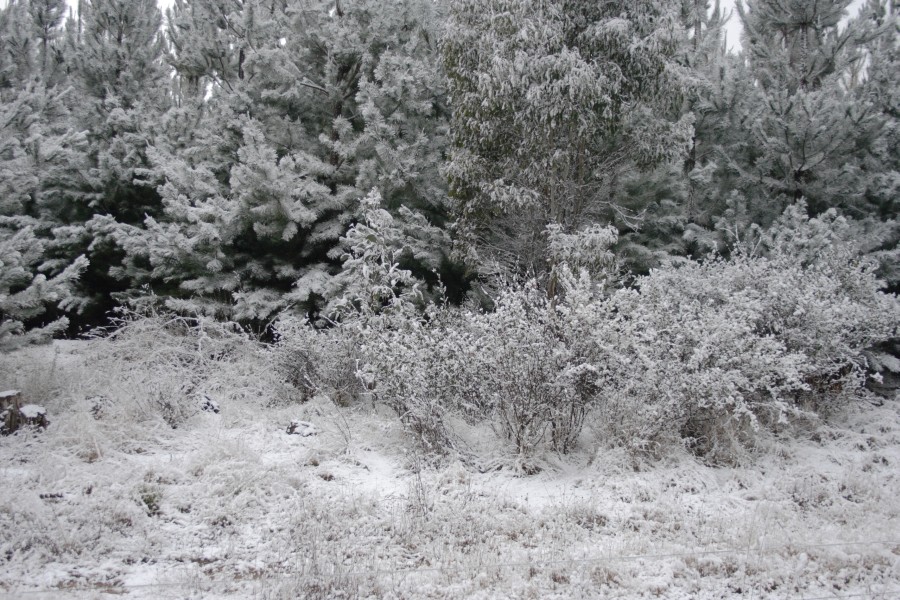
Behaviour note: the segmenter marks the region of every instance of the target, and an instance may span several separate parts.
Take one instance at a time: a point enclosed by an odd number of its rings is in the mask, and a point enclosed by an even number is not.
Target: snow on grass
[[[273,402],[278,393],[264,358],[232,350],[201,361],[179,353],[143,360],[140,340],[130,339],[110,351],[109,342],[67,343],[0,357],[0,387],[22,389],[23,401],[45,405],[51,424],[45,432],[26,432],[0,439],[0,596],[15,598],[100,598],[113,592],[136,598],[757,598],[898,597],[900,581],[900,402],[855,406],[808,431],[802,439],[778,438],[749,467],[712,469],[679,452],[653,465],[637,462],[622,450],[584,447],[572,457],[544,456],[542,473],[526,477],[504,470],[481,473],[453,460],[427,461],[390,411],[366,403],[344,409],[319,396],[304,404]],[[291,421],[309,422],[318,433],[305,437],[286,433]],[[215,399],[219,414],[192,406],[197,392]],[[466,434],[484,444],[490,435],[476,428]],[[173,428],[165,406],[177,405],[179,419]]]

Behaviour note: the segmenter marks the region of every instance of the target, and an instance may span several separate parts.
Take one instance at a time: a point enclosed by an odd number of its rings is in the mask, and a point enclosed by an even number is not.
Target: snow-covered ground
[[[599,449],[586,442],[574,456],[542,458],[543,472],[526,477],[507,470],[483,473],[453,460],[433,461],[423,455],[392,413],[368,403],[339,408],[322,396],[303,404],[274,403],[261,396],[202,390],[219,404],[220,412],[196,410],[174,429],[162,419],[115,409],[118,404],[141,405],[163,380],[122,379],[90,344],[69,342],[0,358],[0,388],[21,388],[24,401],[46,406],[51,424],[46,431],[0,438],[0,597],[30,599],[73,598],[359,598],[900,598],[900,402],[861,403],[809,429],[769,441],[750,464],[737,468],[710,468],[679,452],[659,462],[645,462],[618,450]],[[318,433],[306,436],[285,433],[292,419],[310,422]],[[474,428],[465,434],[484,445],[488,436]],[[160,373],[176,386],[179,372]]]

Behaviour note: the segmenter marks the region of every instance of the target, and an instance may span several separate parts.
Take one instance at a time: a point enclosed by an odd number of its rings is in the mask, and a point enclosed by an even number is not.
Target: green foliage
[[[425,271],[439,266],[446,244],[426,219],[444,220],[444,187],[438,171],[446,126],[442,117],[444,94],[434,41],[438,38],[434,3],[417,0],[398,4],[373,1],[355,3],[336,13],[331,2],[236,5],[178,2],[171,16],[175,64],[185,105],[170,112],[170,138],[147,151],[153,165],[143,176],[148,183],[157,182],[164,213],[132,227],[105,221],[101,225],[125,252],[124,268],[117,271],[121,277],[149,286],[174,309],[264,323],[287,308],[316,312],[337,297],[342,237],[364,209],[359,201],[375,187],[406,235],[422,237],[408,242],[417,265]],[[201,38],[192,46],[185,35],[193,30]],[[227,52],[214,60],[213,54],[227,45]],[[133,290],[131,297],[155,298]]]
[[[591,222],[610,220],[623,209],[610,194],[611,183],[626,169],[643,169],[684,156],[691,137],[691,116],[668,118],[667,109],[681,97],[685,86],[674,59],[681,34],[674,3],[651,1],[625,5],[493,0],[465,0],[454,3],[444,51],[453,102],[453,146],[448,169],[457,218],[457,230],[464,250],[475,256],[481,250],[487,271],[516,269],[529,273],[547,272],[545,226],[556,222],[569,233]]]
[[[40,317],[50,308],[68,309],[77,304],[72,297],[72,285],[89,264],[83,255],[56,276],[47,277],[42,271],[45,250],[44,244],[29,227],[20,227],[21,223],[1,219],[0,224],[0,350],[7,351],[26,344],[42,343],[63,332],[69,324],[65,317],[40,322]],[[10,223],[16,227],[12,232],[8,228]]]

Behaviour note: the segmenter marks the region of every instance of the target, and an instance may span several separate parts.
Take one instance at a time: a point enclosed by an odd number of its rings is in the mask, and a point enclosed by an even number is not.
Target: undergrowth
[[[882,292],[875,264],[860,258],[847,223],[832,211],[810,220],[799,205],[790,209],[770,231],[734,245],[728,255],[677,261],[636,279],[632,287],[611,289],[601,277],[611,277],[608,247],[615,235],[590,235],[598,261],[587,260],[583,251],[562,253],[553,270],[550,289],[536,280],[506,287],[494,299],[492,310],[433,304],[422,313],[410,273],[384,261],[381,252],[355,258],[378,285],[375,303],[370,294],[346,303],[360,308],[343,314],[324,331],[291,318],[282,319],[278,363],[303,395],[327,389],[340,404],[367,396],[392,408],[429,453],[466,453],[450,424],[455,419],[490,423],[516,466],[530,472],[541,452],[567,453],[583,442],[629,450],[656,459],[682,445],[712,464],[736,464],[749,460],[767,438],[867,396],[868,347],[900,335],[900,306],[896,297]],[[578,236],[568,236],[566,248],[577,246]],[[587,423],[593,439],[583,439]]]

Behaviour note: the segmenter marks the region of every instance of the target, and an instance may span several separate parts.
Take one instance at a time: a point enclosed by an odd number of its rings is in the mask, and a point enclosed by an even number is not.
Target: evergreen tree
[[[858,41],[858,31],[851,26],[842,30],[838,27],[853,0],[830,0],[811,2],[804,0],[747,0],[746,6],[740,0],[736,5],[744,30],[744,48],[758,82],[765,90],[784,90],[791,94],[801,90],[808,91],[822,88],[834,74],[838,74],[859,57],[853,51]]]
[[[70,113],[70,129],[84,132],[80,161],[58,175],[67,189],[63,197],[57,197],[56,207],[63,206],[66,224],[57,230],[57,250],[62,256],[73,257],[83,253],[90,257],[91,266],[81,279],[80,291],[91,308],[84,317],[88,323],[100,322],[114,303],[110,294],[129,288],[134,282],[114,278],[110,272],[121,263],[122,255],[109,234],[108,222],[140,224],[147,215],[159,214],[161,204],[154,185],[143,182],[148,165],[146,149],[160,134],[160,118],[171,102],[168,68],[164,62],[165,44],[161,29],[161,14],[154,0],[80,0],[75,15],[66,24],[65,55],[71,90],[66,99]]]
[[[0,242],[8,254],[2,268],[5,280],[3,317],[7,322],[6,332],[24,333],[47,308],[54,314],[64,309],[79,310],[84,307],[70,293],[71,285],[85,266],[84,259],[65,251],[60,239],[69,234],[62,227],[67,224],[66,197],[78,187],[78,176],[72,177],[82,165],[83,134],[72,130],[67,103],[69,93],[61,60],[62,6],[50,0],[33,0],[11,4],[0,12]],[[29,334],[30,339],[44,339],[65,325],[65,320],[47,316],[56,325],[39,333]],[[64,297],[65,307],[53,306]]]
[[[18,87],[29,81],[33,80],[35,73],[36,51],[27,3],[13,0],[4,8],[0,9],[0,88],[5,89]]]
[[[244,64],[253,39],[262,39],[260,24],[254,22],[253,15],[258,3],[235,0],[176,0],[167,13],[167,36],[171,46],[170,62],[178,74],[182,97],[205,96],[208,87],[234,92],[236,87],[245,77]]]
[[[741,132],[756,152],[751,162],[743,163],[739,186],[747,191],[747,201],[762,218],[763,212],[770,222],[787,206],[802,198],[806,200],[812,213],[817,214],[831,207],[841,207],[849,216],[860,219],[874,210],[865,197],[866,184],[862,166],[870,159],[881,128],[879,116],[870,102],[862,101],[847,88],[847,79],[864,61],[863,43],[869,38],[882,32],[866,32],[856,20],[842,29],[839,25],[850,0],[830,0],[811,3],[798,0],[749,0],[746,6],[739,1],[737,9],[745,29],[744,47],[761,99],[750,123]]]
[[[56,83],[63,74],[64,57],[60,41],[63,34],[62,26],[68,8],[66,0],[29,0],[28,5],[34,38],[37,44],[37,60],[43,81],[49,85]]]
[[[734,68],[740,62],[727,52],[724,34],[725,17],[718,2],[712,3],[706,0],[682,0],[680,18],[683,31],[675,58],[683,73],[684,91],[681,104],[672,103],[668,117],[673,120],[688,118],[693,120],[693,135],[683,160],[666,162],[653,169],[631,169],[619,178],[615,194],[623,206],[642,216],[635,227],[622,227],[618,251],[630,271],[644,274],[674,256],[707,254],[717,243],[713,232],[714,216],[721,213],[723,202],[721,171],[720,144],[734,136],[727,122],[729,115],[740,111],[747,89],[728,89],[735,83]]]
[[[439,168],[444,140],[443,91],[435,43],[438,37],[435,2],[410,0],[400,3],[370,0],[345,6],[331,2],[270,2],[219,3],[206,0],[177,2],[170,16],[174,65],[178,72],[179,104],[166,117],[173,130],[166,145],[156,144],[150,152],[164,207],[163,217],[148,220],[145,228],[107,224],[126,253],[125,274],[163,294],[178,296],[168,304],[181,310],[219,314],[260,322],[293,305],[314,311],[341,287],[330,283],[340,268],[340,238],[361,212],[360,200],[375,186],[398,219],[401,205],[418,210],[438,222],[443,215],[444,194]],[[414,225],[405,229],[427,238],[417,248],[431,247],[413,256],[426,268],[439,266],[444,237],[411,215]]]
[[[91,163],[91,182],[95,195],[91,203],[92,212],[111,215],[124,222],[140,222],[146,212],[155,212],[159,202],[153,190],[135,185],[135,172],[148,166],[143,150],[153,139],[153,125],[170,104],[167,67],[164,62],[165,45],[161,30],[162,18],[155,0],[83,0],[79,5],[80,11],[79,34],[71,51],[74,77],[78,85],[80,109],[75,115],[89,132]]]
[[[868,248],[881,264],[881,276],[887,281],[890,290],[896,293],[900,290],[900,200],[900,154],[896,151],[900,144],[900,16],[895,3],[890,0],[869,0],[857,18],[860,24],[868,33],[868,40],[864,47],[867,60],[858,85],[852,87],[856,102],[869,105],[878,124],[865,161],[860,165],[861,177],[865,185],[864,197],[865,205],[872,208],[864,234],[869,241]]]
[[[683,158],[692,137],[691,116],[670,118],[672,105],[679,105],[684,91],[683,71],[674,60],[681,35],[676,2],[656,1],[625,3],[587,3],[563,1],[459,0],[452,4],[451,23],[443,45],[453,107],[453,148],[448,169],[462,247],[474,260],[492,264],[485,271],[515,269],[538,274],[547,273],[546,227],[557,223],[568,233],[592,222],[618,222],[622,228],[638,224],[635,214],[625,210],[613,191],[625,170],[648,169],[665,162]]]
[[[65,331],[69,320],[63,317],[40,320],[47,310],[66,310],[74,300],[71,292],[72,284],[87,266],[87,261],[82,255],[56,276],[48,277],[43,273],[44,242],[35,236],[31,228],[9,227],[9,221],[0,216],[0,351],[8,351],[26,344],[42,343]]]

